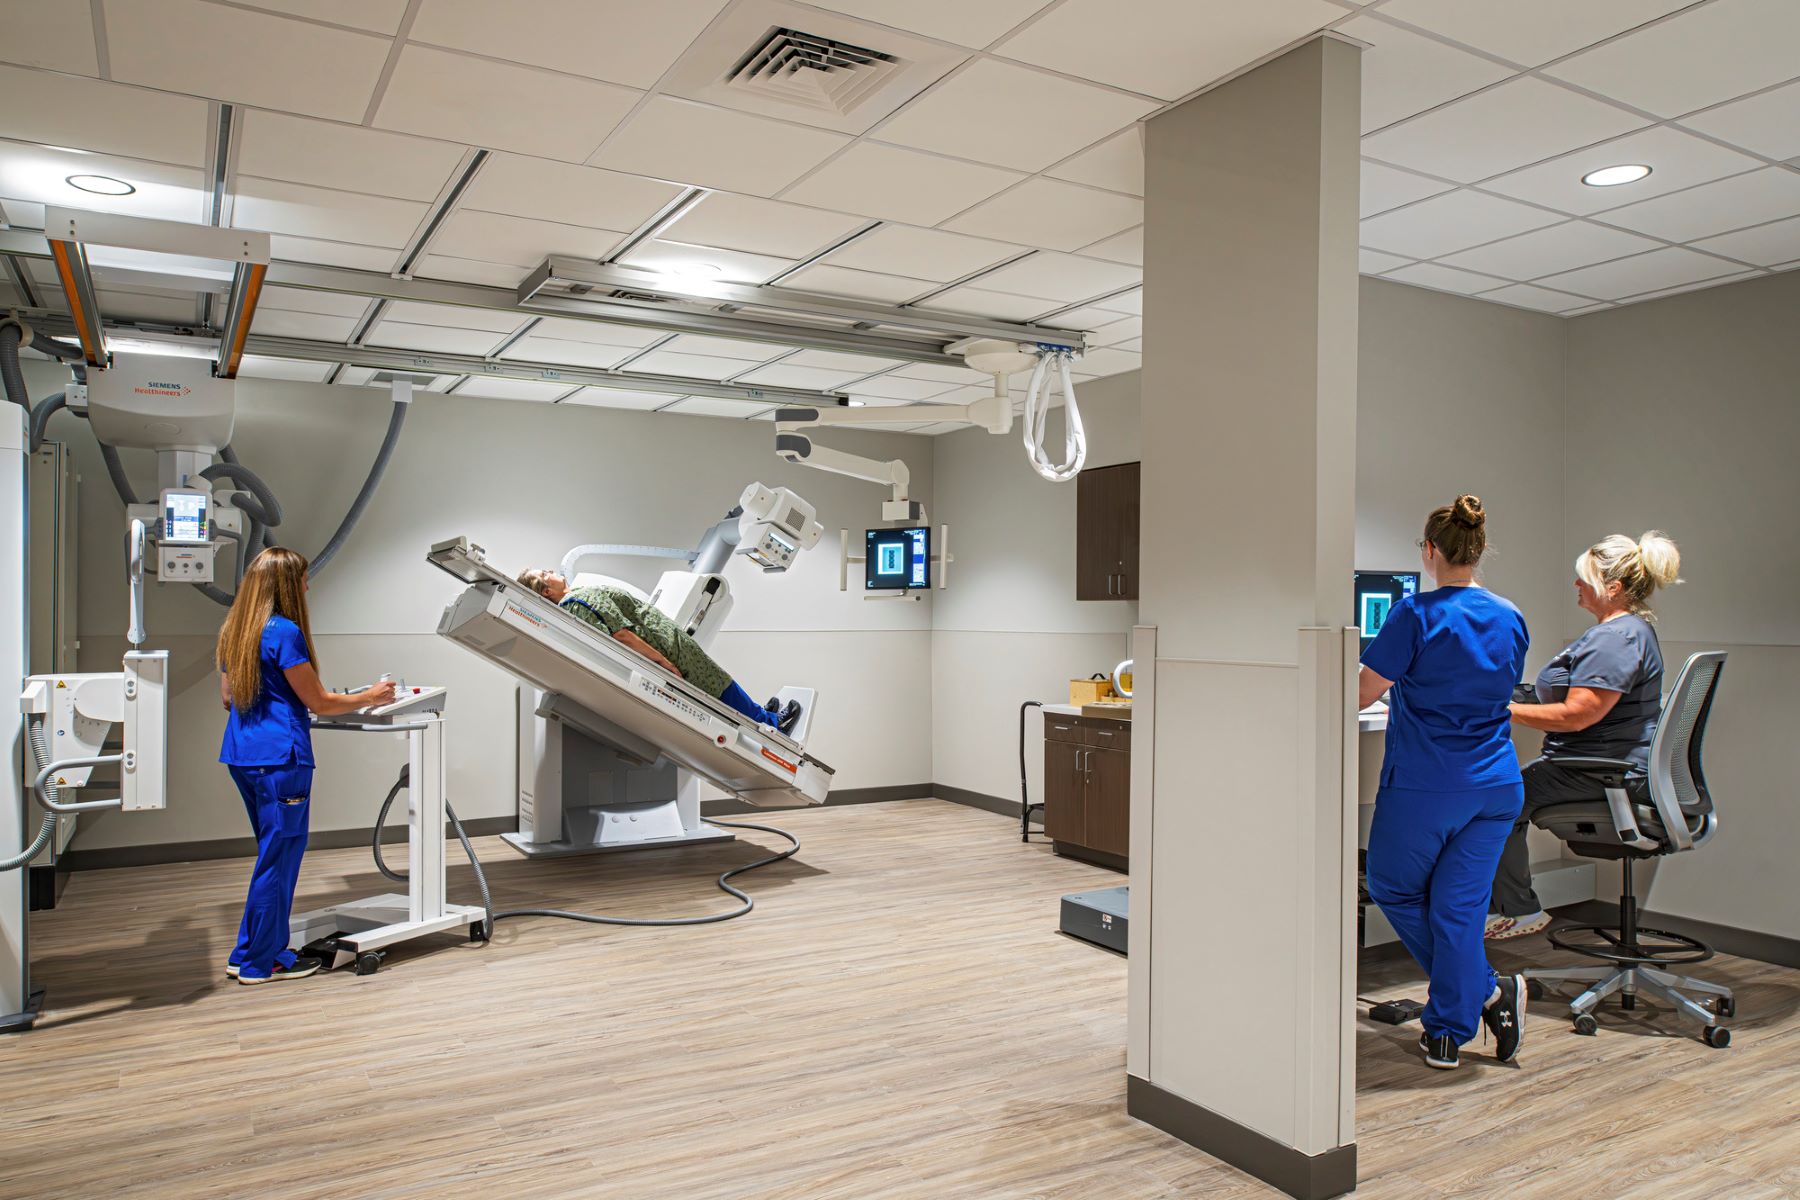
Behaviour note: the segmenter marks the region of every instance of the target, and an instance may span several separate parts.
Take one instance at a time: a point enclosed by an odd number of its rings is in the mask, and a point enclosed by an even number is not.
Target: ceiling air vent
[[[743,54],[724,81],[727,88],[777,103],[847,118],[868,99],[880,93],[884,86],[908,64],[894,55],[780,26],[771,28],[747,53]]]

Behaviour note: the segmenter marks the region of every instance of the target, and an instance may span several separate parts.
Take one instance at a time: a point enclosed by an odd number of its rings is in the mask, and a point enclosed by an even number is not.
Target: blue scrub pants
[[[1483,789],[1444,792],[1384,787],[1379,791],[1367,850],[1366,871],[1369,893],[1430,979],[1429,1000],[1421,1018],[1426,1033],[1433,1037],[1449,1035],[1458,1045],[1471,1041],[1478,1030],[1482,1009],[1498,980],[1485,955],[1483,932],[1497,863],[1523,805],[1523,784],[1510,784]]]
[[[277,967],[291,968],[296,956],[289,947],[290,917],[299,871],[308,838],[312,766],[285,765],[253,767],[229,766],[229,771],[243,798],[258,849],[237,943],[228,961],[239,968],[240,977],[265,978]]]
[[[738,683],[732,680],[718,698],[729,707],[755,721],[778,727],[779,713],[764,707],[753,700]]]

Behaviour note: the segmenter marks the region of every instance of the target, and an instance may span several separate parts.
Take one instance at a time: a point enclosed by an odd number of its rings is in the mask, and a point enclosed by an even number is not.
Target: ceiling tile
[[[1016,321],[1027,320],[1053,306],[1038,298],[1023,297],[994,292],[966,285],[949,290],[918,304],[919,308],[949,311]]]
[[[1800,81],[1683,118],[1683,125],[1723,139],[1769,157],[1784,160],[1800,156]]]
[[[633,371],[714,380],[722,380],[745,369],[749,365],[740,360],[679,353],[658,349],[629,363],[627,368]]]
[[[96,291],[97,304],[108,318],[114,320],[186,323],[193,319],[195,302],[194,297],[188,294],[176,295],[158,290],[133,291],[100,289]]]
[[[1051,169],[1045,173],[1057,178],[1139,196],[1144,195],[1144,165],[1142,127],[1136,124]]]
[[[1761,266],[1778,266],[1800,256],[1800,215],[1787,219],[1696,242],[1695,248]]]
[[[1114,0],[1068,0],[999,45],[997,53],[1069,74],[1173,101],[1343,17],[1343,9],[1320,0],[1260,0],[1252,5],[1229,0],[1136,0],[1122,5]]]
[[[1542,286],[1601,299],[1615,300],[1662,288],[1674,287],[1735,273],[1741,270],[1736,264],[1686,249],[1671,247],[1630,258],[1588,267],[1536,281]]]
[[[797,259],[819,252],[867,223],[867,219],[769,199],[720,192],[711,193],[661,233],[672,240]]]
[[[1580,220],[1552,226],[1446,257],[1441,261],[1449,265],[1523,280],[1574,269],[1655,249],[1657,242]]]
[[[648,329],[597,321],[589,321],[557,317],[546,317],[533,327],[532,336],[559,340],[580,341],[630,347],[644,347],[659,341],[667,336],[666,331]]]
[[[489,157],[460,200],[461,207],[582,227],[632,231],[681,193],[674,185],[582,165],[497,151]]]
[[[1366,275],[1374,275],[1407,264],[1413,260],[1408,258],[1367,249],[1359,249],[1359,272]]]
[[[1509,280],[1488,275],[1463,271],[1430,263],[1418,263],[1387,272],[1382,278],[1407,284],[1466,295],[1472,295],[1506,285]]]
[[[1776,167],[1769,167],[1605,212],[1600,220],[1676,242],[1685,242],[1800,213],[1800,173]]]
[[[1579,215],[1590,214],[1756,168],[1758,160],[1672,128],[1658,127],[1645,130],[1489,180],[1482,188]],[[1582,176],[1604,167],[1634,163],[1652,166],[1652,174],[1635,183],[1612,187],[1595,187],[1581,183]]]
[[[90,4],[75,0],[9,0],[6,13],[7,31],[2,52],[8,61],[25,66],[92,76],[99,74]]]
[[[782,360],[788,365],[849,372],[856,378],[891,369],[902,365],[902,360],[867,355],[811,349],[807,349]]]
[[[745,401],[708,397],[688,397],[670,405],[662,411],[691,415],[745,419],[758,415],[769,407],[765,401]]]
[[[1130,317],[1120,321],[1106,325],[1092,332],[1088,340],[1091,346],[1120,346],[1124,343],[1140,339],[1143,331],[1142,317]]]
[[[451,213],[429,245],[434,253],[462,258],[534,268],[550,255],[565,255],[596,260],[610,252],[625,235],[620,232],[538,221],[469,209]]]
[[[586,159],[633,107],[640,93],[613,85],[411,44],[402,50],[373,121],[376,126],[473,145],[577,162]]]
[[[409,35],[412,40],[645,89],[650,88],[722,9],[726,0],[658,0],[650,5],[638,0],[510,0],[502,19],[489,0],[424,0]]]
[[[1040,251],[1030,256],[981,276],[974,283],[985,289],[1067,303],[1080,301],[1136,285],[1142,282],[1142,272],[1135,268],[1073,256]]]
[[[1758,272],[1746,271],[1741,273],[1733,274],[1656,290],[1651,292],[1638,294],[1628,298],[1630,303],[1638,303],[1693,291],[1703,290],[1760,276]]]
[[[197,170],[160,163],[89,154],[11,142],[0,142],[0,197],[31,203],[194,223],[203,217],[203,175]],[[133,183],[136,193],[122,196],[105,196],[82,191],[65,182],[67,175],[90,172]],[[31,213],[32,222],[41,226],[42,212]],[[25,213],[11,214],[21,221]]]
[[[354,331],[357,318],[259,307],[253,319],[252,328],[254,333],[266,336],[301,338],[339,343],[347,341]]]
[[[1392,164],[1463,182],[1473,182],[1644,126],[1649,122],[1615,107],[1536,78],[1521,77],[1448,104],[1363,139],[1363,153]]]
[[[1042,322],[1047,326],[1058,329],[1091,332],[1118,321],[1130,315],[1122,310],[1091,305],[1061,313]]]
[[[384,272],[391,270],[397,257],[395,250],[316,239],[271,234],[271,255],[272,259]]]
[[[948,387],[978,384],[991,378],[985,374],[966,367],[935,363],[925,364],[908,365],[886,378],[900,378],[941,383]]]
[[[389,39],[192,0],[107,0],[104,10],[112,78],[119,81],[336,120],[360,122],[376,87],[389,51]]]
[[[0,64],[0,136],[52,146],[128,155],[134,158],[197,167],[205,164],[207,104],[198,99]]]
[[[1713,0],[1661,22],[1585,52],[1549,68],[1546,73],[1662,116],[1674,117],[1794,78],[1796,71],[1796,46],[1800,44],[1800,6],[1789,0]]]
[[[1362,130],[1368,133],[1514,75],[1511,69],[1376,18],[1362,14],[1338,26],[1338,32],[1370,44],[1362,56]]]
[[[862,141],[785,192],[783,199],[917,225],[934,225],[1024,179],[1019,173],[881,144]]]
[[[1114,348],[1099,348],[1086,351],[1078,364],[1082,373],[1097,376],[1107,376],[1139,369],[1141,365],[1141,355]]]
[[[677,274],[701,264],[720,269],[717,278],[726,282],[760,284],[794,266],[795,260],[752,254],[715,247],[691,245],[659,239],[652,239],[640,244],[619,260],[621,265]]]
[[[502,335],[494,332],[409,324],[385,320],[379,321],[365,339],[368,344],[428,352],[469,355],[487,355],[502,339]]]
[[[852,395],[909,401],[917,401],[944,394],[956,385],[948,382],[910,378],[889,374],[866,379],[847,385],[843,390]]]
[[[371,302],[367,297],[330,292],[270,285],[261,290],[258,300],[258,311],[273,310],[314,313],[354,319],[360,317],[368,308]]]
[[[1454,40],[1525,66],[1535,66],[1585,47],[1693,3],[1695,0],[1581,0],[1573,5],[1566,0],[1508,0],[1502,5],[1489,0],[1388,0],[1380,9],[1382,15],[1428,29]]]
[[[899,304],[932,290],[936,282],[837,267],[823,263],[803,269],[786,278],[777,286],[822,294]]]
[[[1361,162],[1361,215],[1366,217],[1450,190],[1455,186],[1369,160]]]
[[[590,386],[562,400],[560,404],[587,407],[603,407],[642,411],[653,410],[669,403],[672,397],[666,393],[645,392]]]
[[[1046,6],[1050,0],[982,0],[979,4],[965,0],[812,0],[814,6],[974,48],[983,48]]]
[[[332,363],[302,361],[247,354],[242,357],[238,372],[238,378],[255,378],[307,382],[324,382],[332,367]]]
[[[1484,293],[1480,299],[1551,313],[1560,314],[1587,307],[1592,303],[1588,298],[1525,284],[1516,284]]]
[[[1156,103],[1001,62],[980,59],[913,101],[874,131],[881,140],[1025,171],[1041,170],[1154,111]]]
[[[1008,239],[1050,249],[1070,251],[1143,223],[1143,202],[1139,199],[1037,177],[945,223],[946,229],[999,239]]]
[[[568,383],[495,377],[472,376],[455,389],[455,395],[494,399],[545,402],[555,401],[569,393],[574,385]]]
[[[391,36],[397,33],[407,7],[407,0],[237,0],[241,4],[287,15],[304,17]]]
[[[1142,267],[1144,259],[1144,228],[1140,226],[1081,248],[1081,254],[1135,266]]]
[[[734,360],[740,364],[766,362],[789,352],[791,347],[773,343],[693,334],[680,334],[659,349],[670,353],[687,354]]]
[[[239,174],[418,201],[434,200],[466,151],[460,146],[371,129],[252,109],[245,114],[242,138],[237,149],[236,169]]]
[[[429,304],[397,300],[384,309],[382,320],[400,323],[477,330],[505,334],[514,332],[526,318],[522,314],[460,306]]]
[[[1020,246],[903,225],[889,224],[879,227],[830,255],[826,262],[831,265],[942,282],[958,279],[1020,253]]]
[[[1096,307],[1140,316],[1143,311],[1143,292],[1141,288],[1133,291],[1095,301]]]
[[[404,246],[429,211],[424,203],[305,186],[293,183],[241,176],[237,181],[232,218],[233,226],[296,236],[343,240],[363,245],[397,248]]]
[[[486,262],[446,255],[428,254],[415,263],[412,274],[416,277],[515,289],[526,273],[525,269],[515,265]]]
[[[1141,354],[1143,338],[1139,337],[1118,343],[1117,342],[1116,349],[1125,350],[1135,353]]]
[[[1419,202],[1407,208],[1362,220],[1360,242],[1374,248],[1415,258],[1431,258],[1559,222],[1560,218],[1555,214],[1507,200],[1463,190]]]
[[[595,165],[683,183],[766,196],[775,194],[849,142],[841,135],[663,96],[651,97],[591,160]]]
[[[791,365],[791,359],[779,363],[757,368],[738,377],[738,382],[777,387],[789,387],[813,390],[832,390],[868,372],[839,370]]]

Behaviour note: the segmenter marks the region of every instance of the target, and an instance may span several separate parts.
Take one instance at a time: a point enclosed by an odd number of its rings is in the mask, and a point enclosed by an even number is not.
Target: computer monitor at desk
[[[1357,570],[1355,574],[1355,612],[1360,634],[1360,651],[1366,651],[1380,630],[1393,606],[1403,598],[1417,594],[1420,589],[1420,572],[1383,572]]]

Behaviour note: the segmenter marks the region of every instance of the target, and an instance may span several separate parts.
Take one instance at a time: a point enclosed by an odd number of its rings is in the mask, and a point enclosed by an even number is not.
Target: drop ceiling
[[[271,232],[277,258],[390,272],[412,253],[417,276],[511,288],[551,253],[670,271],[702,265],[727,280],[1090,331],[1084,377],[1134,370],[1141,342],[1143,119],[1325,27],[1364,43],[1363,272],[1545,313],[1576,314],[1800,266],[1800,10],[1795,0],[1191,0],[534,0],[31,0],[0,46],[0,208],[13,226],[40,227],[46,203],[234,225]],[[270,289],[254,332],[546,362],[842,390],[896,410],[896,427],[939,433],[928,406],[968,401],[971,372],[772,345],[396,303],[384,305]],[[733,47],[777,27],[897,55],[913,66],[871,77],[872,98],[849,118],[718,84]],[[759,417],[766,405],[444,376],[433,388],[502,398]],[[358,382],[367,370],[253,358],[245,374]],[[132,180],[137,195],[109,199],[70,190],[62,178],[77,171]],[[1652,166],[1648,179],[1611,190],[1582,185],[1583,173],[1622,162]],[[120,289],[125,308],[169,320],[181,298]],[[223,195],[209,185],[222,110],[230,120]],[[677,219],[651,227],[691,187],[707,192]],[[488,150],[460,193],[452,185]]]

